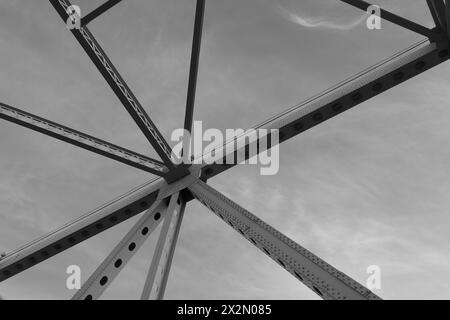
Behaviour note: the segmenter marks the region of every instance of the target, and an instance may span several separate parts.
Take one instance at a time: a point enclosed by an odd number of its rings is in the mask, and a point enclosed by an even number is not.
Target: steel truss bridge
[[[157,160],[99,139],[0,102],[0,117],[6,120],[155,175],[158,177],[91,212],[26,245],[3,256],[0,262],[0,282],[16,275],[134,216],[143,213],[138,221],[76,293],[72,299],[98,299],[161,222],[162,227],[142,293],[141,299],[162,299],[169,276],[170,269],[185,209],[188,202],[195,200],[199,201],[217,216],[294,277],[323,299],[381,299],[377,295],[322,259],[287,237],[209,185],[208,180],[225,171],[231,169],[234,165],[217,163],[197,165],[181,164],[173,156],[169,145],[110,60],[87,26],[91,22],[122,0],[109,0],[81,19],[79,27],[70,31],[94,64],[159,156],[161,160]],[[450,20],[450,0],[426,0],[436,26],[430,29],[381,8],[381,18],[424,36],[423,40],[329,89],[259,125],[255,129],[279,129],[279,144],[368,100],[444,62],[449,59]],[[205,6],[205,0],[197,0],[184,127],[189,133],[192,127]],[[48,0],[65,23],[73,17],[73,8],[68,0]],[[339,0],[364,11],[369,9],[371,4],[361,0]],[[249,144],[244,144],[233,153],[249,156]],[[258,153],[266,150],[258,142]]]

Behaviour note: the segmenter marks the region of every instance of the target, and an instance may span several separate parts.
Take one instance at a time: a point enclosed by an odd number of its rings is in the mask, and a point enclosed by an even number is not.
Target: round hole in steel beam
[[[122,260],[121,259],[117,259],[114,264],[115,267],[118,268],[122,265]]]
[[[103,276],[100,281],[100,285],[102,285],[102,286],[106,284],[108,280],[108,277],[104,276]]]

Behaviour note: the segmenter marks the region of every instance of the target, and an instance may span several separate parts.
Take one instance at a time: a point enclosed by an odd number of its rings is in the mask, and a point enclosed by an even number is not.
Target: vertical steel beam
[[[348,299],[357,300],[381,299],[354,280],[284,235],[204,182],[199,181],[188,188],[198,200],[231,226],[249,241],[295,277],[323,299],[343,300]]]
[[[185,206],[185,202],[179,198],[179,194],[178,192],[172,195],[168,209],[167,208],[168,213],[164,221],[148,274],[141,297],[141,300],[146,300],[150,299],[155,300],[159,300],[163,299],[165,289],[178,236],[182,221]]]
[[[156,228],[162,219],[166,215],[167,205],[166,201],[156,201],[151,207],[138,221],[106,258],[83,285],[81,289],[76,292],[72,299],[75,300],[93,300],[98,299],[143,244],[148,237]]]
[[[448,0],[446,0],[445,5],[446,10],[445,11],[445,17],[447,29],[447,39],[450,39],[450,1]]]
[[[443,0],[427,0],[427,3],[433,18],[435,25],[441,30],[445,32],[446,30],[445,6]]]
[[[191,132],[192,126],[197,84],[198,72],[200,55],[202,36],[203,24],[204,20],[205,4],[205,0],[197,0],[194,28],[191,57],[190,70],[188,87],[185,118],[184,127],[185,131]]]

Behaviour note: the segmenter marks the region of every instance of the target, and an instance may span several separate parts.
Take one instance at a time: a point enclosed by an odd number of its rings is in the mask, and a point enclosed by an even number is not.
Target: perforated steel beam
[[[82,47],[110,86],[120,101],[146,137],[163,161],[169,170],[173,170],[175,167],[171,160],[171,149],[166,141],[123,79],[106,54],[89,30],[86,26],[82,26],[78,29],[74,27],[71,31]],[[65,24],[69,18],[67,11],[71,4],[68,0],[49,0],[64,21]]]
[[[0,282],[31,267],[88,239],[148,209],[157,199],[159,189],[165,185],[164,179],[160,178],[149,182],[94,210],[69,223],[7,254],[4,258],[0,260]]]
[[[348,299],[355,300],[376,300],[380,298],[357,282],[284,235],[204,182],[200,181],[188,188],[199,201],[232,227],[259,249],[323,299],[344,300]]]
[[[272,128],[280,130],[280,143],[285,141],[326,121],[381,93],[402,83],[449,59],[448,43],[430,43],[423,42],[389,58],[343,82],[307,100],[303,103],[263,123],[255,128]],[[107,228],[127,219],[128,217],[147,209],[157,196],[159,189],[167,185],[163,179],[159,178],[131,191],[120,200],[116,200],[89,214],[57,230],[56,234],[51,234],[38,239],[8,254],[0,263],[0,282],[74,245],[83,241]],[[233,167],[235,165],[217,164],[197,166],[202,168],[202,179],[209,179]],[[117,213],[121,220],[110,221]],[[145,202],[149,204],[142,209],[140,204]],[[99,230],[95,226],[99,223],[103,226]],[[87,235],[82,232],[91,232]],[[127,215],[129,209],[132,213]]]
[[[383,9],[381,9],[381,18],[407,29],[424,36],[431,39],[435,39],[436,37],[435,33],[431,30],[421,25]],[[341,1],[351,5],[360,9],[366,12],[372,4],[365,1],[359,0],[341,0]]]
[[[184,213],[185,206],[186,202],[179,198],[179,194],[175,193],[171,197],[169,206],[167,210],[167,214],[164,220],[162,228],[149,270],[141,297],[141,300],[159,300],[163,299],[166,286],[176,245]]]
[[[426,39],[373,66],[327,90],[272,118],[254,128],[279,129],[279,139],[281,143],[341,114],[366,101],[450,59],[448,41],[436,43],[429,43]],[[223,164],[212,164],[203,166],[202,179],[207,180],[233,167],[236,164],[226,164],[224,156]],[[238,149],[235,154],[243,151]],[[244,147],[248,149],[248,143]],[[222,149],[226,149],[225,145]]]
[[[131,166],[151,173],[162,177],[168,170],[161,162],[127,149],[118,146],[97,138],[45,119],[24,111],[0,102],[0,118],[17,124],[68,143]]]
[[[147,238],[156,228],[165,216],[168,205],[167,201],[161,201],[157,200],[131,229],[83,285],[81,289],[76,292],[72,299],[75,300],[95,300],[99,298],[120,272],[144,243]]]

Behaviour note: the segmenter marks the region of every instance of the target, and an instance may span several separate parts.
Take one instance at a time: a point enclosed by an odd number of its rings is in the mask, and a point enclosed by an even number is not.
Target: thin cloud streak
[[[280,6],[277,11],[287,20],[297,25],[308,28],[319,29],[327,29],[345,31],[351,30],[361,24],[366,18],[365,14],[358,19],[345,24],[340,24],[336,22],[331,21],[327,21],[326,18],[320,17],[302,17],[297,14],[290,11],[285,8]]]

